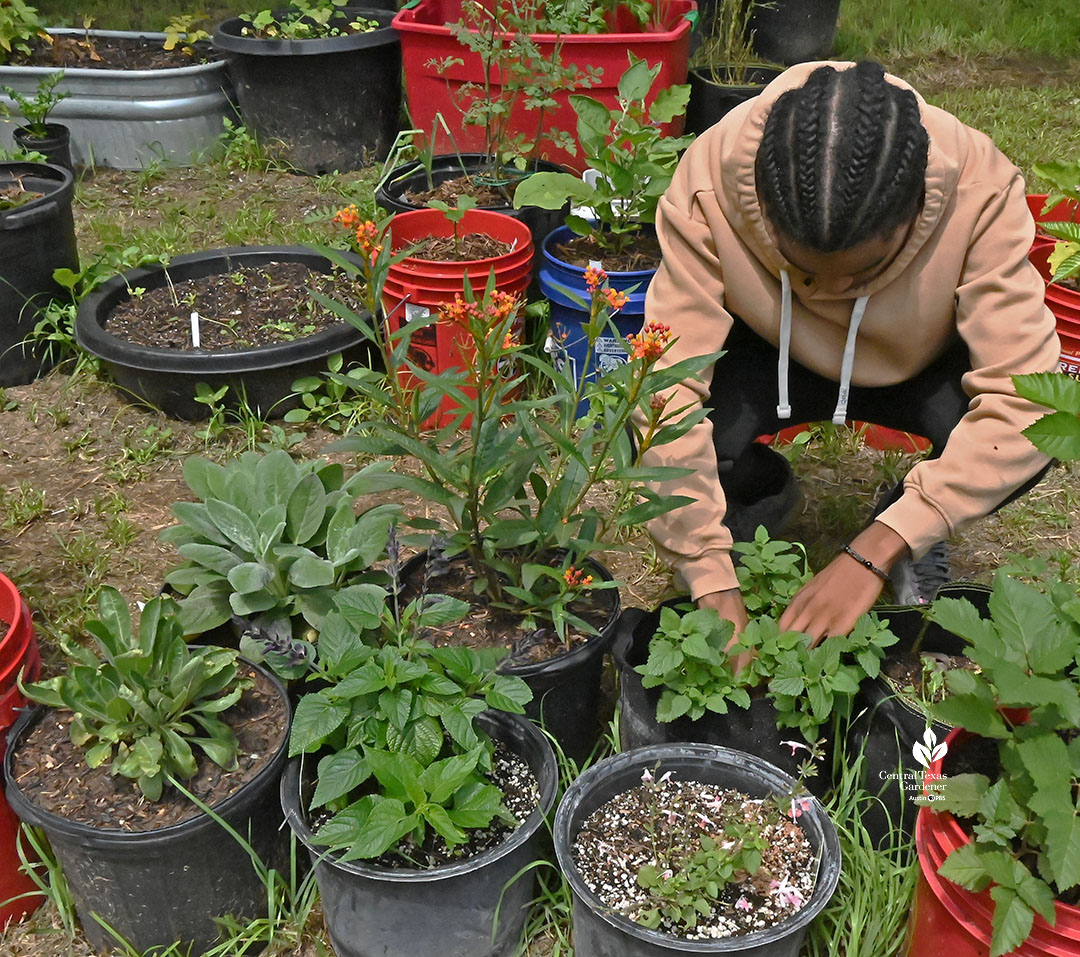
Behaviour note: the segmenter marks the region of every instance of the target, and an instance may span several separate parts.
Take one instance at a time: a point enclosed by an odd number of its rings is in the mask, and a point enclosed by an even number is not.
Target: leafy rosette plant
[[[524,629],[553,628],[563,637],[568,623],[586,631],[594,630],[570,609],[581,591],[615,586],[588,573],[585,564],[591,554],[617,546],[618,533],[687,503],[686,497],[659,495],[651,484],[686,474],[685,468],[643,466],[642,457],[651,447],[672,441],[705,414],[670,408],[665,394],[715,361],[719,353],[688,359],[659,370],[655,362],[671,346],[669,327],[654,323],[624,341],[628,360],[577,382],[521,342],[520,304],[494,288],[493,278],[478,296],[470,289],[429,318],[411,321],[392,333],[337,304],[336,313],[362,330],[401,374],[388,376],[369,370],[333,380],[360,393],[371,405],[374,415],[333,447],[367,455],[415,458],[421,472],[383,471],[369,479],[385,488],[405,489],[444,513],[442,522],[413,517],[411,527],[445,535],[445,556],[466,555],[475,578],[476,593],[492,605],[520,613]],[[457,325],[459,364],[434,375],[411,360],[408,345],[416,330],[435,320]],[[591,344],[608,327],[611,315],[625,304],[625,295],[609,288],[602,270],[586,275],[591,296],[590,319],[584,328]],[[391,245],[381,232],[372,236],[361,227],[375,264],[381,263]],[[433,433],[428,424],[439,409],[451,410],[445,426]],[[607,488],[613,504],[600,508],[592,492]],[[524,389],[529,372],[551,386]],[[576,411],[584,397],[590,411],[579,420]],[[641,409],[641,425],[631,418]]]
[[[377,857],[396,848],[405,861],[434,833],[452,850],[467,841],[467,830],[489,826],[497,817],[513,824],[499,788],[490,780],[494,745],[475,725],[474,718],[489,707],[521,715],[532,694],[520,678],[496,674],[497,654],[463,647],[435,647],[421,637],[428,628],[461,620],[469,607],[462,601],[426,592],[400,610],[392,592],[373,586],[343,596],[339,611],[326,618],[311,679],[324,687],[303,695],[297,707],[290,740],[290,754],[319,754],[315,789],[309,809],[326,816],[316,834],[317,842],[340,854],[341,861]]]
[[[27,698],[44,705],[73,712],[69,730],[72,743],[85,750],[85,761],[92,769],[111,761],[110,773],[134,780],[147,800],[158,801],[167,779],[187,780],[197,773],[196,750],[227,771],[237,767],[237,737],[220,715],[236,704],[251,681],[238,675],[237,651],[217,647],[188,648],[174,600],[158,596],[144,606],[137,632],[133,630],[130,611],[122,596],[112,587],[104,587],[98,596],[99,619],[85,623],[102,657],[79,645],[64,649],[75,660],[67,674],[19,687]]]
[[[341,591],[385,578],[370,567],[382,555],[388,529],[400,509],[392,504],[378,505],[357,516],[353,507],[357,496],[380,485],[368,486],[369,477],[386,469],[390,463],[381,463],[359,472],[346,481],[343,466],[321,462],[296,462],[280,449],[265,455],[249,452],[223,466],[197,456],[186,459],[183,477],[200,501],[173,503],[173,513],[179,523],[162,532],[161,540],[174,544],[185,561],[166,575],[165,582],[180,594],[180,616],[185,635],[200,634],[239,617],[257,640],[242,650],[256,652],[261,643],[268,664],[284,677],[295,677],[303,671],[312,654],[311,642]]]
[[[936,717],[996,743],[996,761],[982,773],[949,774],[942,781],[943,789],[931,806],[936,810],[947,810],[971,822],[971,841],[952,852],[938,870],[943,876],[974,892],[989,888],[994,905],[991,957],[1013,952],[1029,936],[1036,912],[1053,926],[1056,918],[1054,900],[1080,887],[1080,744],[1075,733],[1080,724],[1080,604],[1074,584],[1059,583],[1048,594],[999,572],[989,600],[990,619],[983,619],[969,601],[943,598],[933,602],[930,614],[933,621],[963,638],[979,671],[953,670],[945,675],[949,696],[934,708]]]
[[[635,669],[642,677],[643,688],[662,688],[656,712],[657,722],[669,722],[685,716],[696,721],[708,712],[727,714],[731,706],[750,707],[752,689],[763,686],[776,710],[778,727],[797,728],[808,742],[816,742],[819,728],[835,714],[849,714],[861,680],[878,676],[886,649],[898,641],[886,624],[871,614],[861,616],[848,636],[833,636],[812,648],[810,636],[796,631],[781,632],[776,619],[784,606],[782,596],[790,596],[808,575],[801,547],[771,540],[761,527],[752,542],[742,544],[743,562],[739,570],[740,587],[747,598],[754,595],[756,616],[733,644],[734,625],[711,609],[661,608],[658,630],[650,641],[648,660]],[[746,654],[747,664],[736,672],[732,662]]]
[[[1058,240],[1048,262],[1052,273],[1052,281],[1057,283],[1080,275],[1080,224],[1074,215],[1073,221],[1039,223],[1041,229]],[[1036,174],[1051,182],[1052,187],[1042,212],[1047,214],[1064,202],[1075,203],[1080,217],[1080,160],[1069,163],[1058,162],[1035,165]]]
[[[253,14],[240,14],[240,19],[249,25],[242,29],[242,35],[263,38],[279,38],[293,40],[317,39],[372,31],[378,26],[377,22],[363,17],[352,15],[346,10],[349,0],[292,0],[287,9],[274,11],[265,9]]]
[[[598,246],[615,254],[623,252],[640,234],[645,225],[654,222],[658,201],[669,185],[681,151],[692,142],[693,136],[667,137],[658,128],[683,113],[689,98],[689,85],[678,85],[659,91],[651,105],[646,106],[647,97],[660,69],[630,55],[630,66],[618,81],[617,108],[610,108],[585,94],[572,94],[569,99],[578,117],[577,133],[587,165],[598,173],[591,184],[571,173],[538,172],[519,184],[514,197],[515,207],[530,206],[560,210],[568,203],[592,209],[595,221],[572,213],[565,224],[580,236],[589,236]]]

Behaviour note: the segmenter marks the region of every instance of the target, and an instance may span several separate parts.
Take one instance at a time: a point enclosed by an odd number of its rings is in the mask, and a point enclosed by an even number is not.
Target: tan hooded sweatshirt
[[[911,378],[943,353],[957,330],[970,350],[972,368],[961,380],[971,402],[939,458],[917,464],[905,478],[903,496],[877,518],[907,541],[914,556],[988,513],[1048,461],[1020,432],[1046,411],[1016,396],[1010,374],[1055,370],[1060,352],[1053,317],[1044,305],[1044,283],[1026,257],[1035,231],[1020,171],[983,135],[917,97],[930,144],[922,211],[898,255],[879,275],[840,294],[825,294],[783,257],[767,231],[756,192],[754,162],[768,112],[783,91],[801,86],[820,62],[796,65],[697,139],[687,151],[658,207],[657,226],[664,259],[648,290],[645,319],[667,323],[678,340],[661,361],[666,364],[721,348],[733,322],[728,309],[779,350],[781,368],[786,357],[839,383],[837,417],[843,421],[847,386],[889,386]],[[695,597],[737,586],[709,422],[705,420],[672,443],[652,450],[647,461],[693,468],[693,475],[660,485],[661,492],[692,496],[696,502],[654,520],[648,528],[663,554]],[[677,389],[668,408],[698,407],[707,397],[713,370]],[[786,370],[778,369],[778,406],[787,405]]]

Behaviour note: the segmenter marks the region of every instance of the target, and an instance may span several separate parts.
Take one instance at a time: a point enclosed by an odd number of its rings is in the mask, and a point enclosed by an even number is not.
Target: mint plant
[[[991,957],[1013,952],[1029,937],[1036,912],[1053,926],[1055,919],[1054,899],[1080,886],[1080,856],[1075,852],[1080,835],[1080,751],[1075,732],[1080,723],[1080,604],[1074,584],[1057,583],[1048,594],[999,572],[989,601],[990,619],[982,619],[969,601],[943,598],[934,602],[929,613],[934,621],[963,638],[980,672],[956,669],[945,675],[949,696],[934,709],[938,718],[997,743],[997,765],[983,772],[948,775],[933,807],[971,820],[971,841],[950,853],[938,873],[973,892],[989,887],[994,906]]]
[[[753,541],[733,543],[732,550],[741,556],[735,570],[747,612],[751,616],[762,614],[778,618],[798,591],[811,577],[805,549],[801,544],[771,539],[765,526],[757,526]]]
[[[595,221],[572,213],[564,221],[578,236],[587,236],[599,247],[615,255],[624,251],[654,219],[658,201],[670,183],[680,152],[694,140],[692,136],[666,137],[658,127],[684,112],[689,98],[689,85],[674,86],[658,92],[650,106],[646,106],[647,97],[660,69],[630,55],[630,66],[618,82],[617,107],[611,108],[584,94],[571,95],[569,99],[578,118],[577,133],[587,165],[599,173],[593,185],[570,173],[538,172],[521,183],[515,192],[514,207],[533,206],[557,210],[568,204],[592,208]]]
[[[464,602],[426,592],[399,610],[391,592],[370,584],[343,596],[338,610],[325,620],[311,679],[325,686],[302,696],[297,707],[290,742],[290,754],[318,753],[317,784],[310,807],[331,816],[317,830],[316,839],[347,860],[377,857],[396,847],[405,858],[434,831],[451,849],[465,842],[468,830],[487,826],[497,817],[509,820],[499,789],[489,781],[494,744],[474,724],[475,717],[489,707],[521,715],[532,694],[520,678],[496,674],[497,654],[463,647],[434,647],[421,637],[426,628],[459,620],[468,610]],[[396,547],[391,550],[392,575],[396,575]]]
[[[200,501],[174,503],[171,510],[179,523],[163,531],[161,540],[175,545],[184,562],[167,573],[164,582],[180,594],[180,618],[185,634],[200,634],[236,618],[249,619],[248,628],[256,639],[293,660],[301,650],[305,662],[311,658],[311,641],[343,589],[385,579],[370,567],[382,553],[388,529],[400,509],[393,505],[378,505],[357,516],[352,503],[369,488],[369,479],[390,466],[383,462],[359,471],[346,482],[343,466],[316,461],[296,463],[283,449],[265,455],[247,452],[223,466],[200,457],[189,457],[184,463],[184,479]],[[283,666],[282,677],[297,677],[305,665],[270,655],[266,662]],[[258,650],[249,644],[245,652]]]
[[[220,715],[236,704],[251,681],[238,675],[237,651],[217,647],[188,648],[174,600],[158,596],[144,606],[137,632],[133,630],[130,609],[118,591],[106,585],[98,595],[99,619],[87,621],[85,627],[97,646],[100,658],[86,647],[71,645],[64,648],[73,661],[67,674],[18,687],[27,698],[43,705],[73,712],[69,732],[72,743],[84,750],[86,764],[93,769],[111,761],[110,773],[134,780],[146,800],[158,801],[168,778],[187,780],[197,773],[196,749],[225,770],[236,768],[238,746],[235,734]]]

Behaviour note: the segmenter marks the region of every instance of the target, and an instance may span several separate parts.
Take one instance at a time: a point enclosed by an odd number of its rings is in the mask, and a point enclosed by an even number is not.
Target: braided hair
[[[798,243],[823,253],[845,250],[864,241],[886,235],[915,216],[922,202],[929,140],[913,93],[885,81],[882,65],[872,61],[860,61],[853,69],[839,70],[826,66],[815,70],[803,86],[780,95],[768,116],[755,164],[758,193],[767,217],[777,229]]]

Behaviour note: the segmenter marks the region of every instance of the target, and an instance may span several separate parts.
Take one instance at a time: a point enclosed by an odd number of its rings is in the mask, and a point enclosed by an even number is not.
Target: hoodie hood
[[[790,68],[757,95],[730,112],[729,121],[716,125],[700,137],[691,149],[708,151],[714,182],[722,184],[715,197],[730,225],[774,276],[794,269],[779,250],[767,226],[756,190],[755,159],[767,119],[776,100],[785,92],[803,86],[813,71],[825,65],[842,70],[854,67],[854,62],[807,62]],[[863,295],[872,295],[905,269],[935,231],[955,193],[967,150],[967,141],[956,135],[956,122],[945,113],[949,123],[937,122],[938,109],[929,106],[908,84],[888,74],[887,81],[915,94],[922,120],[929,134],[929,149],[923,206],[903,247],[883,271],[866,282],[841,293],[832,294],[819,291],[812,282],[798,287],[799,295],[821,299],[853,299]]]

